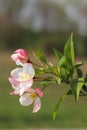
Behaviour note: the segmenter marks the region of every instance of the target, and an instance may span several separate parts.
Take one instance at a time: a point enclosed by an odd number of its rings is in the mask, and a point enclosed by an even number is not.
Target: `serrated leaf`
[[[58,115],[58,111],[62,102],[63,102],[66,96],[66,94],[64,94],[60,99],[56,105],[56,106],[53,113],[53,120],[55,120],[57,115]]]
[[[65,56],[68,63],[72,65],[73,65],[74,61],[74,52],[73,39],[73,35],[72,33],[65,45],[64,50],[64,56]]]
[[[57,59],[58,62],[62,57],[63,56],[59,51],[54,48],[53,50],[54,50],[55,55]]]
[[[75,101],[78,101],[79,95],[82,88],[84,84],[84,78],[81,78],[77,79],[73,79],[70,84],[70,87],[72,91],[75,98]]]

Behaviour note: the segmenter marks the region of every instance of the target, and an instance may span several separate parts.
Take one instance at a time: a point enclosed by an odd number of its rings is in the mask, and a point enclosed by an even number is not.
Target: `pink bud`
[[[40,97],[44,97],[42,96],[44,95],[42,90],[40,88],[36,88],[35,90]]]
[[[21,49],[17,49],[14,54],[11,55],[12,60],[16,62],[19,62],[24,63],[28,61],[28,57],[29,55],[25,50]]]

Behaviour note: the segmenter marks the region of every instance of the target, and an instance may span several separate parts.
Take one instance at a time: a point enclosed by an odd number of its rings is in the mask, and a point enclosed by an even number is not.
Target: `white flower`
[[[34,88],[30,88],[28,89],[27,89],[25,93],[19,98],[19,103],[20,101],[21,105],[25,106],[29,106],[30,105],[34,102],[33,113],[38,112],[41,107],[41,104],[40,95],[42,95],[43,91],[42,93],[42,90],[40,90],[41,94],[38,93],[36,88],[36,90],[32,89]],[[38,87],[38,89],[39,89],[39,88]],[[42,97],[43,96],[41,96],[41,97]]]
[[[22,66],[24,67],[18,68],[17,68],[11,71],[11,78],[10,76],[9,80],[12,85],[12,86],[15,90],[15,92],[21,95],[22,95],[25,89],[31,87],[33,83],[33,78],[35,74],[34,68],[33,67],[31,63],[26,63]]]

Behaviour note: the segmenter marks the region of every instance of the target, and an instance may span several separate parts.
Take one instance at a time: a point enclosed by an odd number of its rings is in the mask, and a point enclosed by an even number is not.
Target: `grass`
[[[34,128],[38,127],[43,128],[49,127],[53,128],[55,127],[60,128],[65,127],[63,128],[72,127],[83,127],[87,127],[87,97],[80,97],[79,102],[77,103],[74,102],[74,98],[71,96],[67,96],[65,101],[64,102],[61,106],[59,112],[59,114],[56,120],[54,121],[52,118],[52,113],[54,109],[54,107],[62,94],[67,91],[67,86],[63,85],[59,87],[59,88],[55,86],[51,86],[50,88],[47,88],[44,95],[45,95],[42,99],[42,106],[41,110],[37,113],[36,114],[32,114],[32,109],[33,105],[32,105],[28,107],[24,107],[20,105],[18,99],[20,97],[16,96],[12,96],[8,93],[12,90],[10,83],[8,82],[8,78],[10,75],[10,71],[15,68],[15,64],[11,61],[10,56],[11,53],[6,53],[6,52],[0,54],[1,58],[0,71],[0,128],[12,128]],[[83,69],[85,69],[84,67]]]

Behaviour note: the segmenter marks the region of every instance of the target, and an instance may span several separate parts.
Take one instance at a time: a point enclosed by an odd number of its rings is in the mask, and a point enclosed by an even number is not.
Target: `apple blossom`
[[[14,54],[11,55],[12,60],[18,65],[21,65],[21,67],[19,67],[11,71],[11,76],[9,77],[9,81],[14,89],[15,90],[9,93],[12,95],[18,94],[20,96],[19,99],[20,104],[24,106],[28,106],[34,103],[33,110],[32,112],[34,113],[39,111],[41,107],[41,97],[43,97],[43,91],[41,90],[45,90],[45,89],[53,84],[55,84],[58,86],[65,83],[66,85],[64,86],[67,86],[68,84],[69,87],[66,91],[60,98],[55,107],[53,114],[53,119],[55,119],[58,113],[59,108],[61,104],[65,99],[65,97],[69,95],[73,95],[75,99],[76,103],[78,100],[80,95],[81,96],[87,96],[87,73],[83,78],[83,73],[80,67],[83,65],[83,62],[80,62],[74,63],[75,58],[73,42],[73,34],[71,34],[71,35],[66,43],[65,47],[64,48],[64,52],[63,54],[61,53],[56,49],[54,49],[54,52],[58,63],[55,66],[53,63],[47,62],[47,60],[45,54],[42,50],[39,49],[35,52],[37,53],[33,53],[35,57],[38,61],[36,63],[32,62],[30,62],[28,58],[28,54],[25,50],[21,49],[17,49]],[[42,85],[42,89],[38,88],[33,89],[32,87],[33,83],[33,80],[38,81],[40,81],[40,85]],[[32,64],[36,65],[35,71],[34,69],[32,65]],[[39,60],[39,64],[37,64],[38,62]]]
[[[40,100],[40,97],[42,97],[43,96],[43,93],[42,90],[40,88],[38,88],[36,90],[32,88],[30,88],[25,90],[25,93],[19,98],[19,101],[21,103],[21,105],[23,105],[23,106],[28,106],[31,105],[34,102],[33,113],[38,112],[41,107],[41,100]],[[37,93],[39,91],[39,93]],[[37,91],[37,90],[39,90]]]
[[[17,49],[14,54],[11,55],[12,60],[18,65],[22,65],[20,64],[28,62],[28,58],[29,56],[28,52],[27,52],[23,49]]]
[[[23,94],[24,90],[27,88],[31,87],[33,83],[33,78],[35,74],[34,68],[33,67],[31,63],[26,63],[22,66],[24,67],[19,67],[11,71],[11,77],[8,78],[8,79],[12,86],[15,90],[15,93],[20,94],[20,95]]]

